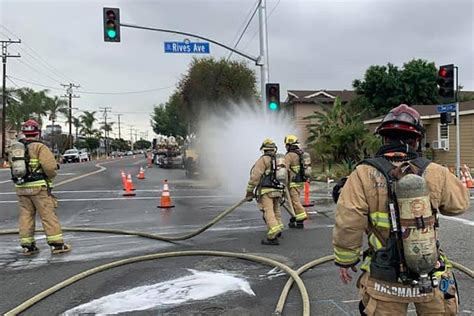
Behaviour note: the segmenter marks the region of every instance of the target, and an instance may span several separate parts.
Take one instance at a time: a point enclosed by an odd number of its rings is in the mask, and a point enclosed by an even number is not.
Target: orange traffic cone
[[[132,178],[130,172],[127,177],[127,181],[131,182],[130,183],[130,188],[133,192],[134,191],[136,190],[134,186]]]
[[[304,185],[304,202],[303,207],[313,207],[315,204],[311,202],[310,201],[310,182],[308,181],[306,181]]]
[[[122,170],[121,172],[121,176],[123,188],[123,190],[126,190],[127,180],[127,178],[124,171]]]
[[[152,168],[152,159],[151,155],[148,155],[147,158],[147,168]]]
[[[133,184],[132,179],[130,174],[129,174],[126,180],[125,189],[125,193],[124,191],[123,196],[134,196],[136,195],[135,192],[133,192],[134,189],[132,188]]]
[[[138,179],[142,180],[145,179],[145,175],[143,167],[140,167],[140,170],[137,176],[137,180]]]
[[[162,193],[160,200],[160,206],[159,204],[158,208],[173,208],[174,206],[172,203],[169,190],[168,182],[169,181],[165,179],[164,181]]]
[[[464,172],[461,168],[460,171],[460,175],[462,184],[467,188],[467,184],[465,174],[464,176]]]
[[[469,189],[474,187],[473,182],[472,176],[471,175],[469,169],[466,164],[463,166],[464,172],[464,173],[466,180],[466,187],[469,188]]]

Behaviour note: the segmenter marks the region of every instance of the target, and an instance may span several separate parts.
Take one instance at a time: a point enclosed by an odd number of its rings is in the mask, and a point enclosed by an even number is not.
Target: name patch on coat
[[[374,290],[381,293],[394,296],[403,297],[413,298],[426,296],[425,292],[424,294],[419,292],[419,288],[405,287],[391,286],[375,282],[374,285]]]

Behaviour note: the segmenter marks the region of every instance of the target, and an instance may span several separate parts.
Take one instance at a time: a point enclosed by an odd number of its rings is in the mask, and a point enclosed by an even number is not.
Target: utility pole
[[[111,107],[101,107],[98,109],[103,112],[104,122],[104,128],[105,141],[104,143],[105,147],[105,151],[106,157],[108,154],[108,132],[107,115],[109,110],[111,110]]]
[[[68,97],[69,101],[68,110],[68,117],[69,131],[68,138],[69,148],[73,148],[72,123],[72,98],[79,98],[79,96],[73,94],[73,88],[79,88],[80,86],[73,83],[68,83],[70,84],[62,84],[60,85],[66,88],[66,95],[62,96],[64,97]]]
[[[118,138],[121,139],[121,121],[120,119],[122,115],[123,117],[123,114],[117,114],[118,120]]]
[[[266,85],[269,81],[269,69],[268,62],[269,64],[268,49],[268,38],[267,27],[266,4],[266,0],[260,0],[259,5],[259,26],[260,48],[259,64],[261,68],[261,89],[262,105],[265,110],[263,111],[267,111],[266,102]]]
[[[10,44],[21,43],[21,40],[16,41],[10,40],[4,40],[0,41],[2,48],[2,52],[3,74],[2,99],[2,138],[1,153],[1,157],[5,159],[6,158],[6,154],[5,150],[6,146],[6,105],[7,101],[6,94],[6,68],[7,58],[12,57],[21,57],[19,54],[13,55],[8,54],[7,48]]]
[[[130,138],[131,150],[133,150],[133,125],[130,125]]]

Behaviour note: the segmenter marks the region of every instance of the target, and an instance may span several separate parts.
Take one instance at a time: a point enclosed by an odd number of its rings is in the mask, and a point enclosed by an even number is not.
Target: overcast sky
[[[20,37],[24,44],[9,45],[9,54],[21,53],[22,58],[9,58],[7,74],[15,78],[53,87],[51,95],[62,95],[59,83],[73,82],[82,86],[77,91],[81,98],[74,100],[74,106],[82,110],[96,110],[100,107],[111,106],[114,114],[123,113],[122,122],[128,138],[130,124],[144,132],[148,130],[151,139],[150,114],[154,105],[166,102],[190,62],[192,55],[164,53],[163,41],[182,41],[185,37],[176,35],[122,28],[121,43],[103,43],[102,7],[107,6],[121,8],[121,22],[197,33],[230,44],[234,43],[257,0],[136,0],[120,1],[64,0],[50,1],[0,0],[0,39]],[[362,77],[368,66],[390,62],[400,66],[413,58],[423,58],[440,65],[454,62],[460,69],[460,83],[468,90],[474,90],[474,0],[378,0],[368,1],[272,0],[267,0],[270,66],[270,81],[281,83],[282,99],[286,97],[286,90],[351,89],[352,80]],[[238,47],[253,55],[259,55],[257,15]],[[161,89],[148,93],[121,95],[89,94],[85,92],[118,92],[154,89]],[[211,55],[217,58],[229,55],[224,49],[211,44]],[[42,87],[11,79],[21,86]],[[255,69],[258,77],[260,70],[249,61],[249,66]],[[7,81],[7,86],[13,86],[13,82]],[[48,66],[38,60],[46,60]],[[235,55],[231,58],[241,59]]]

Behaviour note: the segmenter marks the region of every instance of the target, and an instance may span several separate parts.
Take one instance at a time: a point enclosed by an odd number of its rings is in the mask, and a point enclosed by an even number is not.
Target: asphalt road
[[[113,314],[164,315],[271,315],[287,277],[279,271],[267,266],[243,260],[202,256],[163,259],[131,264],[96,274],[78,282],[50,296],[26,311],[24,315],[44,315],[90,313]],[[0,236],[0,312],[6,312],[41,291],[75,274],[102,264],[128,257],[161,252],[189,250],[214,250],[258,254],[280,261],[295,269],[312,260],[332,253],[331,242],[334,206],[323,192],[316,197],[316,213],[312,212],[304,230],[284,230],[280,246],[264,246],[259,243],[265,233],[265,227],[255,203],[247,203],[207,231],[187,241],[171,243],[130,236],[108,234],[65,232],[65,238],[73,247],[72,253],[52,257],[42,234],[36,235],[41,253],[33,258],[22,257],[17,235]],[[182,234],[201,227],[223,210],[236,203],[241,197],[224,192],[213,183],[186,179],[182,170],[146,169],[146,180],[133,180],[136,187],[136,197],[123,197],[120,176],[121,169],[136,175],[140,166],[145,165],[144,159],[128,159],[105,161],[99,168],[93,163],[62,165],[55,192],[60,201],[58,213],[63,226],[96,227],[143,231],[158,234]],[[332,262],[305,272],[303,279],[308,289],[313,315],[357,315],[358,294],[354,283],[346,287],[339,282],[337,269]],[[468,212],[458,218],[441,218],[441,243],[451,259],[474,269],[473,235],[474,215],[472,206]],[[0,229],[17,228],[16,198],[7,171],[0,170]],[[457,273],[461,294],[461,310],[464,315],[474,312],[474,281],[461,273]],[[164,210],[158,208],[163,179],[169,179],[172,198],[176,208]],[[300,294],[293,288],[284,311],[284,315],[300,315],[302,310]],[[284,221],[288,222],[288,216],[284,213]],[[79,177],[97,171],[92,175]]]

